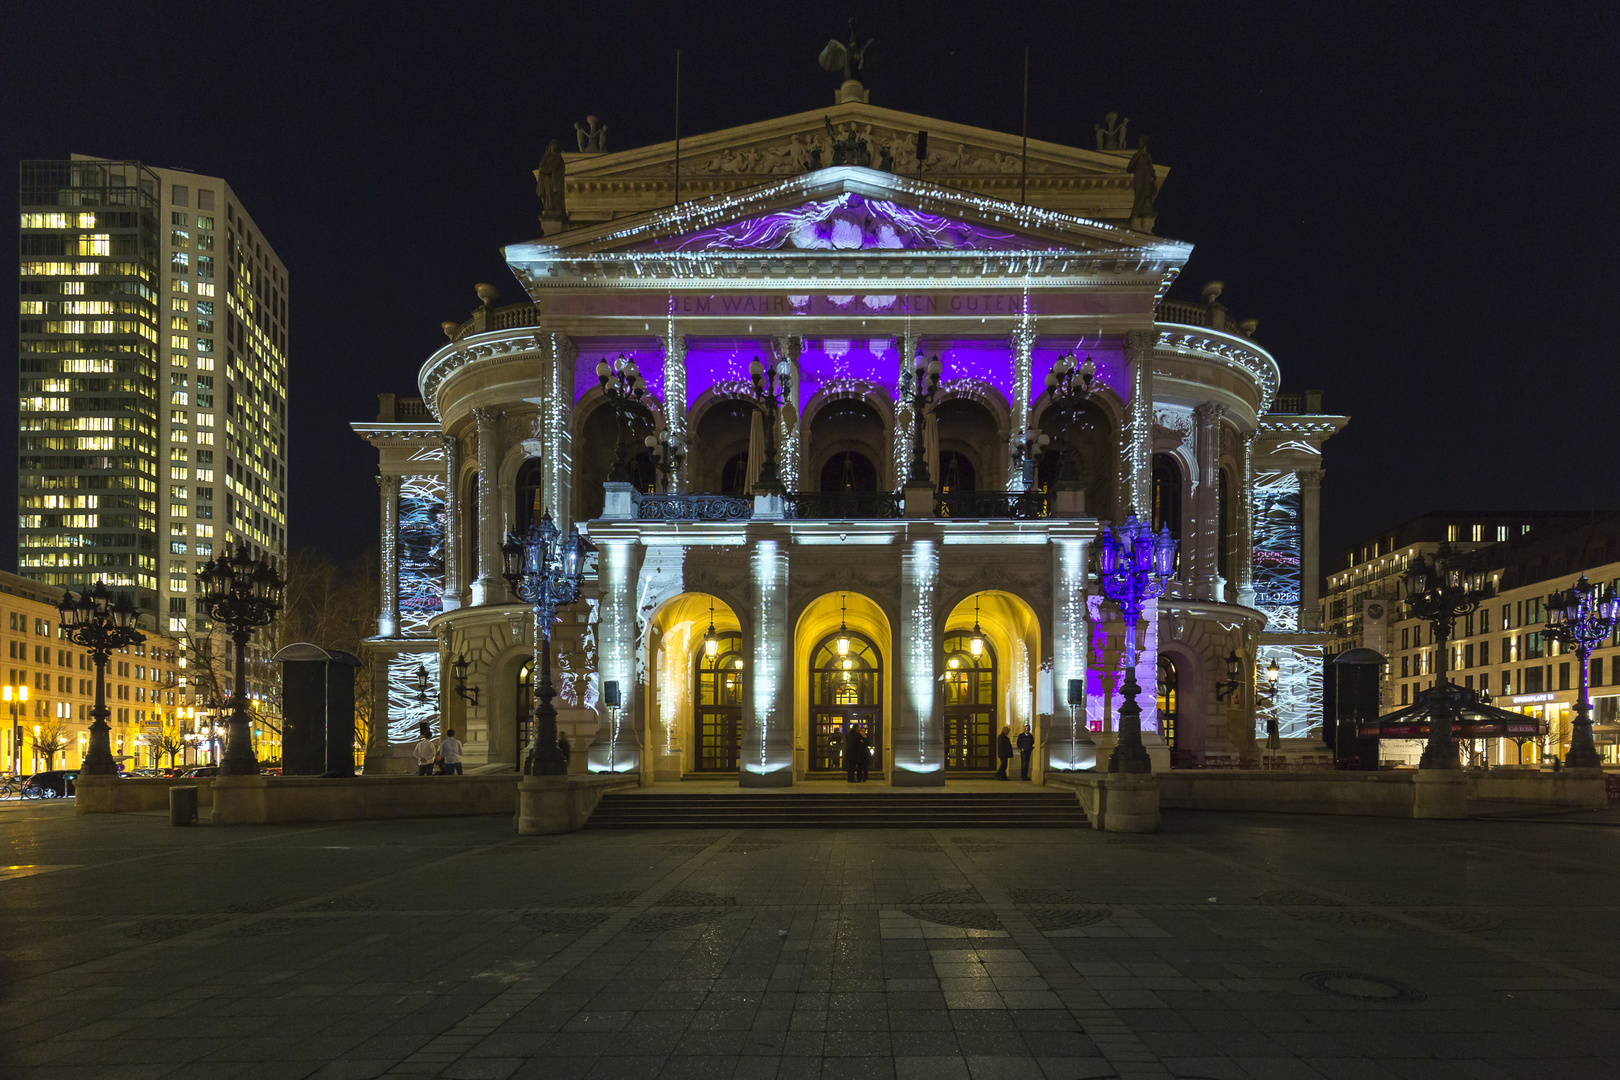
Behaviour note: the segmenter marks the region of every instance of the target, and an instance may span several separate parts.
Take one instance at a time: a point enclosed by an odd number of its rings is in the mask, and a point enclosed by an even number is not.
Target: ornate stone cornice
[[[458,338],[433,354],[419,371],[419,385],[424,403],[435,418],[442,420],[438,398],[439,390],[452,375],[470,364],[487,359],[513,359],[545,348],[544,335],[529,329],[521,332],[498,331]]]
[[[1257,413],[1265,413],[1280,387],[1280,372],[1275,358],[1252,342],[1218,331],[1160,324],[1157,333],[1157,348],[1163,352],[1219,364],[1235,370],[1247,377],[1261,391]]]

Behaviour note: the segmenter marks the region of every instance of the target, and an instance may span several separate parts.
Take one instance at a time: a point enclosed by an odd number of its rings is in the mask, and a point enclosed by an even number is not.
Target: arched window
[[[871,748],[870,764],[874,770],[881,769],[881,691],[882,659],[873,641],[858,632],[842,629],[826,636],[812,651],[810,669],[810,727],[811,741],[809,769],[820,771],[842,770],[844,732],[849,724],[863,729]]]
[[[996,702],[996,659],[990,644],[979,634],[980,646],[978,652],[973,651],[973,631],[961,630],[946,634],[942,649],[942,665],[944,673],[944,717],[946,752],[945,767],[952,771],[989,771],[995,768],[993,742],[997,729]]]
[[[1158,453],[1152,457],[1152,528],[1156,532],[1168,527],[1171,535],[1179,540],[1182,535],[1182,491],[1183,483],[1181,467],[1171,454]]]
[[[514,529],[521,535],[526,534],[537,515],[535,507],[542,498],[543,474],[540,458],[529,458],[522,463],[517,472],[514,493]],[[539,513],[555,509],[541,505]]]
[[[1160,654],[1158,661],[1158,684],[1157,707],[1161,737],[1173,750],[1175,746],[1179,693],[1179,676],[1176,663],[1169,654]]]
[[[739,764],[743,679],[745,665],[741,635],[737,632],[717,633],[714,655],[710,656],[705,643],[698,650],[695,663],[696,695],[694,705],[694,768],[699,771],[736,772]]]
[[[734,495],[748,495],[748,454],[744,452],[733,456],[725,462],[721,469],[719,485],[721,494]]]
[[[973,492],[977,490],[975,469],[970,459],[963,453],[947,450],[940,453],[940,489],[942,494]]]
[[[823,492],[877,492],[877,468],[866,455],[853,451],[846,451],[832,455],[821,469],[819,490]]]

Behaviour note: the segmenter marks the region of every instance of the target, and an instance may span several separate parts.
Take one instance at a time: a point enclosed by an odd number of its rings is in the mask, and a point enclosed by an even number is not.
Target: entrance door
[[[739,767],[743,668],[742,641],[740,633],[733,632],[716,635],[712,656],[707,638],[698,653],[695,667],[696,697],[694,711],[694,766],[697,771],[736,772]]]
[[[516,692],[516,759],[521,770],[528,747],[532,740],[533,708],[533,687],[534,665],[532,659],[524,663],[518,674]]]
[[[950,772],[989,771],[996,769],[993,741],[998,729],[995,700],[995,658],[989,642],[978,636],[978,653],[974,651],[974,634],[968,630],[947,634],[943,647],[944,690],[945,767]]]
[[[810,674],[810,755],[807,769],[813,772],[828,772],[844,770],[843,747],[846,732],[851,725],[864,731],[871,750],[869,766],[872,771],[881,771],[881,658],[874,644],[862,634],[842,629],[828,636],[812,652]]]

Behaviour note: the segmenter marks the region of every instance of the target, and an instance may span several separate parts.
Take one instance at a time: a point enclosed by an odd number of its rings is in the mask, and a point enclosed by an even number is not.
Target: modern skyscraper
[[[75,155],[67,161],[24,161],[21,166],[19,571],[28,577],[75,590],[98,580],[131,592],[141,610],[169,633],[200,629],[195,610],[195,570],[207,557],[239,544],[280,558],[286,551],[286,430],[288,286],[286,269],[225,180],[183,171]]]

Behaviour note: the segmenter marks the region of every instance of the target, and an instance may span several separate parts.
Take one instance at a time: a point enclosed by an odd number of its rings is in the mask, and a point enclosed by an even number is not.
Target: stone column
[[[399,599],[398,584],[399,576],[398,545],[399,503],[401,477],[394,475],[381,475],[376,478],[380,489],[380,605],[378,617],[378,636],[386,638],[397,637],[399,632]]]
[[[751,666],[741,737],[740,785],[746,787],[792,786],[793,779],[794,731],[793,678],[793,636],[788,614],[789,552],[784,540],[775,539],[775,531],[756,530],[752,540],[750,601],[752,621]]]
[[[1320,509],[1320,486],[1325,473],[1321,468],[1297,470],[1301,496],[1301,599],[1300,626],[1302,630],[1319,630],[1321,625],[1319,601],[1320,573],[1319,517]]]
[[[938,577],[940,547],[937,528],[915,527],[901,557],[901,593],[899,634],[895,656],[896,671],[891,744],[891,785],[896,786],[944,786],[943,696],[938,692],[936,673],[938,645],[935,591]]]
[[[1090,624],[1087,612],[1087,577],[1090,537],[1053,528],[1053,686],[1052,715],[1043,739],[1046,767],[1063,771],[1090,769],[1096,764],[1096,748],[1086,723],[1084,684],[1086,676]],[[1080,704],[1071,707],[1068,702],[1069,680],[1081,680]]]
[[[1014,398],[1009,422],[1011,438],[1017,439],[1029,428],[1033,393],[1033,351],[1037,336],[1027,316],[1013,332],[1010,339],[1014,360]],[[1022,489],[1022,476],[1015,477],[1013,459],[1009,452],[1005,465],[1007,472],[1004,488],[1008,490]]]
[[[442,610],[449,611],[459,608],[461,600],[462,532],[460,520],[461,511],[459,485],[460,445],[457,436],[446,434],[442,436],[445,461],[445,495],[444,499],[445,529],[443,549],[444,553],[444,578],[442,592]]]
[[[599,727],[588,757],[592,771],[634,772],[640,765],[637,734],[640,718],[636,665],[638,641],[635,601],[635,585],[639,572],[640,547],[633,540],[614,537],[598,542],[598,582],[600,613],[597,634],[597,663],[601,701]],[[616,717],[606,704],[607,683],[618,683],[621,704]],[[553,664],[556,671],[555,642]]]
[[[566,532],[571,522],[572,506],[571,430],[574,381],[574,366],[577,350],[571,338],[562,334],[553,333],[537,336],[546,353],[545,394],[539,405],[541,430],[544,448],[542,456],[543,480],[543,501],[560,529]]]
[[[1219,571],[1218,471],[1220,427],[1225,407],[1213,402],[1205,402],[1194,409],[1198,485],[1194,493],[1191,536],[1193,540],[1192,579],[1193,597],[1203,600],[1221,600],[1217,594]],[[1189,532],[1184,525],[1184,537]]]
[[[1253,584],[1254,488],[1255,480],[1253,462],[1256,432],[1250,431],[1240,436],[1239,469],[1240,473],[1235,494],[1238,502],[1237,510],[1238,535],[1235,556],[1237,563],[1237,600],[1239,604],[1252,607],[1255,601]]]
[[[1121,447],[1122,498],[1125,506],[1116,508],[1116,514],[1121,520],[1132,513],[1145,520],[1151,512],[1152,411],[1153,397],[1152,360],[1157,337],[1155,330],[1129,332],[1126,336],[1125,349],[1130,387],[1130,399],[1127,403],[1127,419]]]
[[[489,408],[475,408],[472,412],[476,425],[478,467],[478,532],[477,575],[471,586],[471,600],[474,605],[503,603],[505,599],[505,590],[500,578],[501,517],[499,500],[496,487],[499,456],[497,443],[499,411]]]
[[[790,380],[789,403],[778,412],[777,455],[779,478],[786,491],[804,490],[804,485],[800,474],[801,442],[801,386],[799,360],[802,350],[802,338],[795,335],[775,335],[771,341],[772,362],[787,361],[790,367]]]
[[[687,428],[686,337],[675,333],[672,323],[665,342],[664,371],[664,398],[663,419],[666,438],[688,443]],[[690,463],[687,459],[669,479],[669,489],[672,494],[687,491]],[[688,445],[688,458],[692,448]]]
[[[913,429],[913,417],[910,403],[900,394],[897,383],[892,449],[893,488],[899,489],[904,487],[909,476],[912,457]],[[895,344],[899,351],[899,369],[901,373],[915,369],[915,360],[920,343],[920,335],[906,333],[895,338]]]

